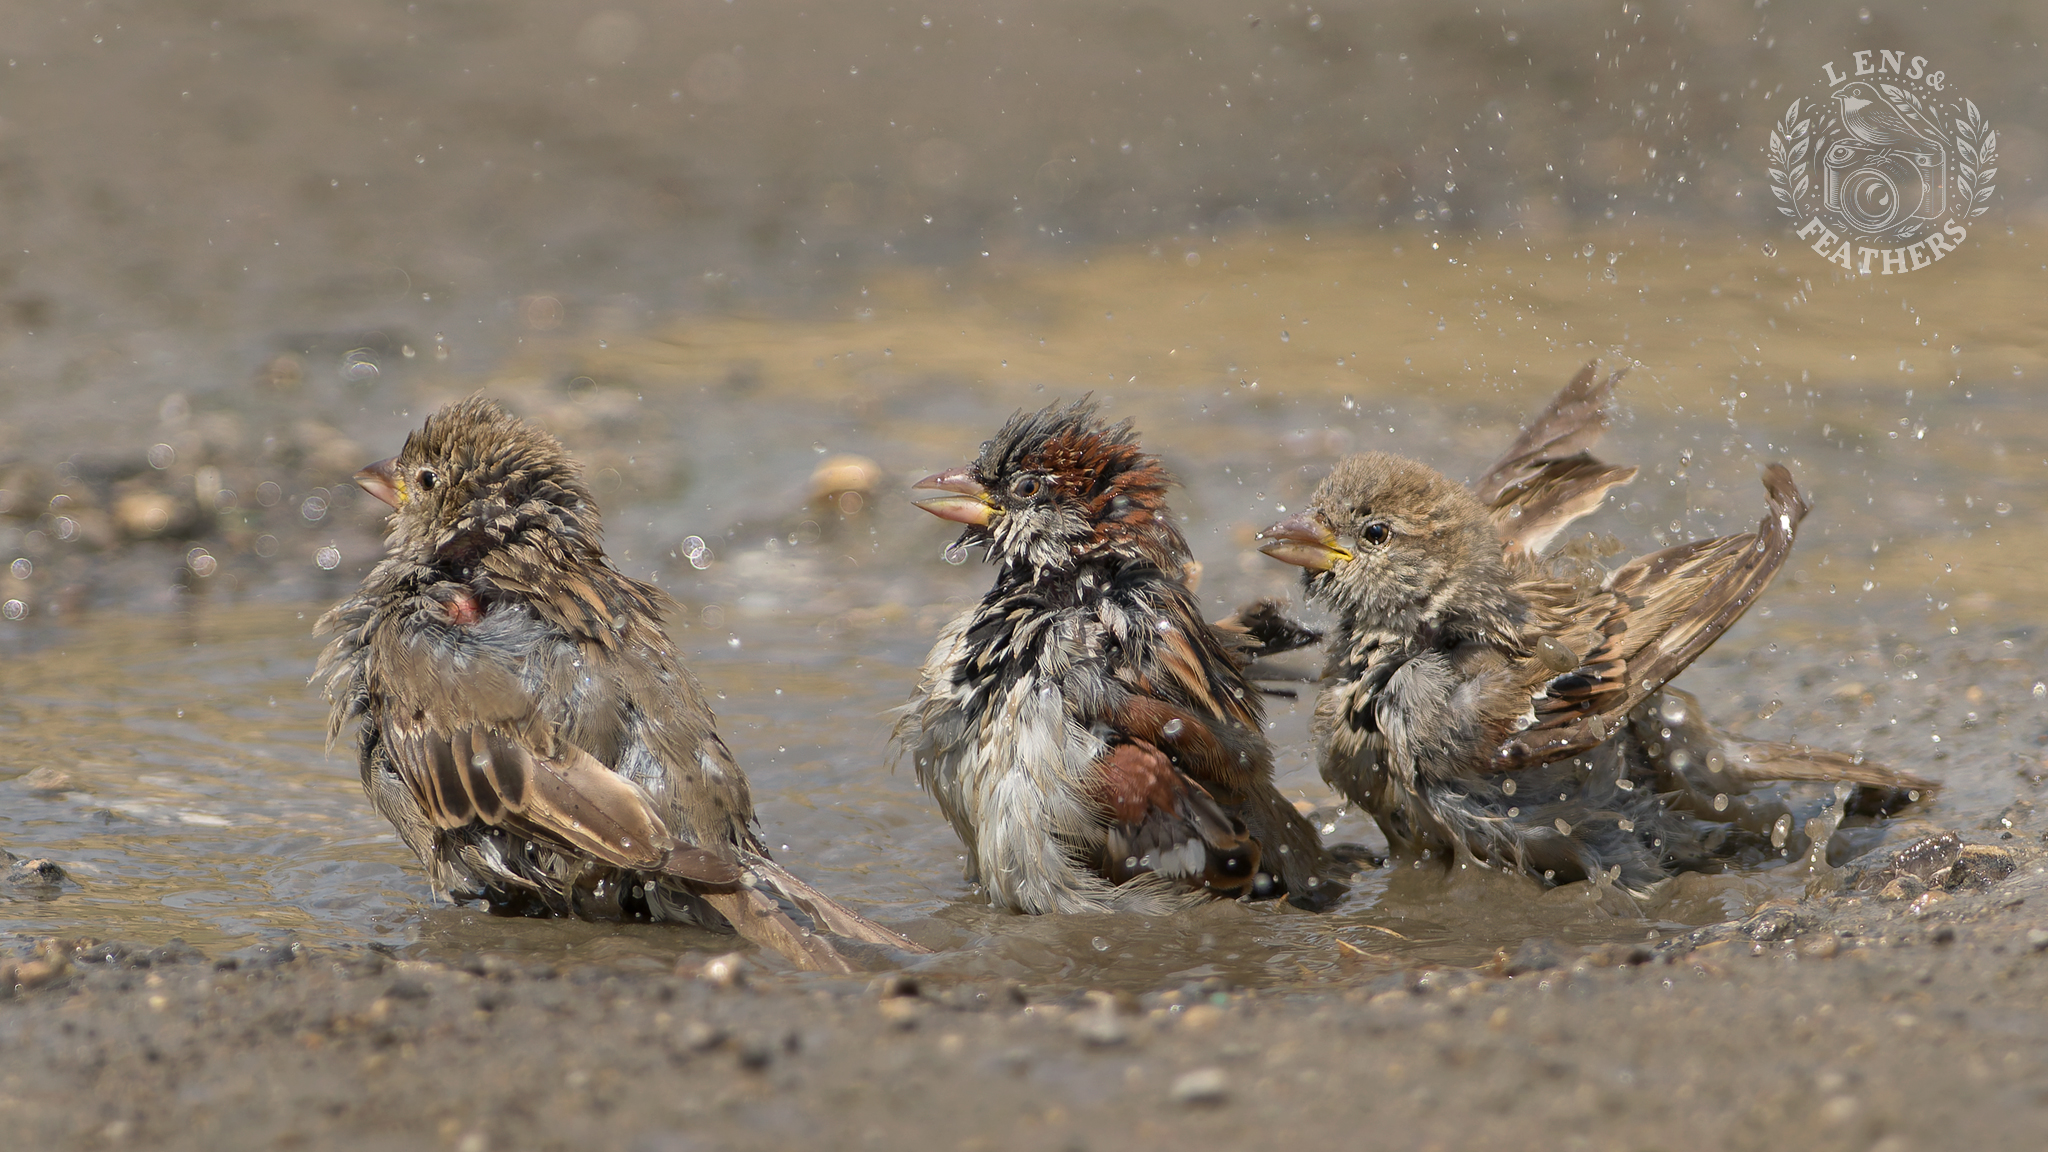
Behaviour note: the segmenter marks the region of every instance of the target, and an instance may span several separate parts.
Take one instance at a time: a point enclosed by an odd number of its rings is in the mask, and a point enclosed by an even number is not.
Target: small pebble
[[[1073,1031],[1087,1045],[1095,1047],[1110,1047],[1124,1044],[1130,1037],[1130,1030],[1111,1010],[1103,1009],[1077,1015],[1072,1022]]]
[[[2037,952],[2048,951],[2048,929],[2036,928],[2028,931],[2026,938],[2027,943],[2030,949]]]
[[[907,997],[892,997],[879,1002],[877,1006],[878,1011],[883,1020],[898,1029],[907,1030],[915,1028],[924,1011],[924,1006],[918,999]]]
[[[1175,1079],[1169,1091],[1169,1098],[1175,1103],[1185,1105],[1219,1105],[1226,1101],[1228,1094],[1228,1078],[1223,1069],[1211,1066],[1190,1070]]]
[[[16,779],[15,784],[28,791],[47,794],[57,794],[78,789],[79,785],[72,775],[59,769],[46,765],[32,770]]]
[[[735,988],[745,984],[747,963],[743,953],[734,952],[713,957],[697,965],[686,959],[678,965],[678,975],[691,975],[722,988]]]

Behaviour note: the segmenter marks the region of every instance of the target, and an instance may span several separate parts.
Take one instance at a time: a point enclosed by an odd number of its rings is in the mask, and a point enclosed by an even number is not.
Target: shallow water
[[[819,317],[708,316],[668,332],[581,331],[523,349],[489,377],[423,373],[361,395],[351,419],[381,456],[432,402],[481,386],[558,430],[597,476],[615,558],[683,601],[677,634],[754,786],[765,838],[781,859],[825,888],[946,952],[927,967],[951,975],[1140,988],[1215,975],[1262,986],[1338,981],[1399,964],[1478,964],[1534,935],[1584,942],[1641,940],[1802,895],[1811,876],[1800,862],[1755,874],[1685,878],[1645,906],[1506,877],[1403,868],[1366,873],[1332,915],[1222,904],[1177,921],[992,915],[960,883],[957,842],[906,773],[885,766],[885,734],[937,626],[986,589],[986,569],[942,560],[951,532],[906,504],[909,481],[965,459],[1009,411],[1092,389],[1108,413],[1129,415],[1187,485],[1176,502],[1205,573],[1202,594],[1220,613],[1251,595],[1292,593],[1291,572],[1251,550],[1252,533],[1295,504],[1341,453],[1388,446],[1471,476],[1587,357],[1632,358],[1619,420],[1599,450],[1645,472],[1589,524],[1638,553],[1678,538],[1744,530],[1760,510],[1759,465],[1784,458],[1817,503],[1787,568],[1763,602],[1679,681],[1745,735],[1851,749],[1943,779],[1947,791],[1899,831],[2010,826],[2033,838],[2048,719],[2036,573],[2044,558],[2038,490],[2048,423],[2029,391],[2045,367],[2028,278],[2039,241],[2022,235],[1944,279],[1900,286],[1830,283],[1811,266],[1731,241],[1645,235],[1589,260],[1580,241],[1474,244],[1337,236],[1310,243],[1248,232],[1202,242],[1199,261],[1144,249],[950,279],[943,271],[878,280]],[[286,944],[383,945],[433,957],[497,950],[543,960],[659,964],[718,940],[680,929],[499,919],[434,905],[416,866],[360,795],[348,750],[323,754],[324,704],[306,681],[316,649],[309,624],[375,555],[371,509],[337,500],[328,523],[344,556],[335,570],[220,548],[223,582],[137,610],[104,593],[73,610],[0,624],[0,846],[61,862],[74,880],[52,899],[0,889],[0,932],[192,943],[212,953]],[[1317,780],[1306,741],[1307,698],[1271,708],[1285,789],[1317,806],[1337,839],[1379,840]],[[869,455],[883,477],[853,516],[804,507],[806,478],[828,451]],[[690,534],[711,542],[701,570],[681,553]]]

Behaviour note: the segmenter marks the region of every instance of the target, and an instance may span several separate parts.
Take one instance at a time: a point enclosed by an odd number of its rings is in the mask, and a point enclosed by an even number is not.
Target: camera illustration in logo
[[[1915,126],[1901,107],[1883,98],[1869,83],[1847,84],[1835,94],[1846,137],[1831,143],[1821,157],[1823,203],[1858,230],[1867,234],[1883,233],[1911,220],[1937,221],[1948,211],[1949,149],[1931,132]]]

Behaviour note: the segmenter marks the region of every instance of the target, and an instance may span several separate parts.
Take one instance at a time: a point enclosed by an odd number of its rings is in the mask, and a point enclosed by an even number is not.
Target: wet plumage
[[[942,630],[895,733],[896,754],[908,759],[968,849],[970,875],[998,906],[1027,913],[1172,909],[1209,896],[1237,896],[1277,884],[1297,903],[1318,907],[1341,893],[1313,829],[1274,787],[1259,693],[1242,674],[1249,645],[1241,631],[1208,625],[1185,581],[1192,559],[1165,503],[1171,477],[1138,444],[1129,422],[1107,425],[1085,401],[1012,417],[969,466],[931,476],[917,487],[943,494],[920,503],[935,515],[967,525],[960,543],[982,546],[997,575],[985,598]]]
[[[1314,723],[1323,776],[1374,816],[1396,851],[1474,859],[1555,879],[1610,878],[1637,892],[1674,870],[1701,868],[1769,841],[1773,852],[1799,850],[1806,817],[1820,814],[1827,800],[1803,806],[1784,781],[1843,783],[1832,818],[1885,811],[1934,788],[1930,782],[1846,756],[1797,747],[1739,741],[1711,729],[1694,700],[1665,686],[1743,614],[1781,566],[1808,506],[1782,465],[1765,470],[1766,511],[1755,532],[1667,547],[1594,579],[1540,560],[1541,547],[1636,471],[1602,464],[1584,450],[1605,425],[1604,406],[1617,376],[1601,381],[1582,372],[1471,491],[1416,461],[1374,451],[1342,461],[1320,485],[1304,513],[1268,529],[1267,553],[1304,567],[1307,596],[1337,614]]]
[[[332,637],[317,667],[332,701],[329,743],[355,725],[364,790],[425,865],[436,892],[514,913],[645,917],[735,928],[809,968],[851,970],[824,932],[904,950],[920,949],[835,904],[775,864],[757,840],[747,779],[715,730],[713,716],[661,625],[673,603],[664,592],[614,570],[602,552],[600,516],[578,467],[554,439],[475,396],[433,414],[396,457],[362,470],[357,483],[392,507],[386,555],[354,595],[325,614],[315,631]]]

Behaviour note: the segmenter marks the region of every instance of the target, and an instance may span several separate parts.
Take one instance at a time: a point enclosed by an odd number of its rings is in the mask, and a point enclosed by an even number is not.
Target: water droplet
[[[8,599],[4,604],[0,604],[0,615],[11,621],[23,619],[29,610],[25,602],[19,599]]]
[[[15,559],[10,566],[10,573],[14,578],[26,580],[33,574],[33,563],[29,558],[23,557]]]
[[[339,549],[332,546],[324,546],[316,551],[314,558],[315,564],[324,570],[332,570],[338,567],[342,557]]]
[[[1097,952],[1107,952],[1110,947],[1110,943],[1102,937],[1096,936],[1091,939],[1091,945]]]
[[[1634,831],[1635,827],[1635,823],[1631,820],[1625,818],[1617,820],[1617,826],[1621,831],[1628,832]]]
[[[1554,825],[1557,831],[1562,835],[1569,835],[1572,830],[1571,826],[1565,819],[1559,818],[1554,821]]]
[[[957,566],[965,563],[968,558],[968,549],[960,541],[955,541],[947,546],[942,553],[942,557],[947,564]]]
[[[147,453],[147,459],[152,468],[159,470],[167,469],[175,462],[176,456],[175,448],[166,443],[158,443],[150,448]]]
[[[1513,779],[1508,779],[1503,782],[1501,790],[1504,795],[1511,796],[1515,795],[1518,789],[1518,783]]]
[[[1771,843],[1774,848],[1783,848],[1789,836],[1792,820],[1790,814],[1781,814],[1773,824],[1771,834]]]
[[[1185,722],[1178,717],[1170,720],[1160,728],[1160,734],[1163,739],[1171,740],[1179,737],[1185,729]]]
[[[1724,793],[1717,793],[1713,801],[1713,809],[1717,812],[1723,812],[1727,810],[1730,802],[1729,797]]]
[[[1687,720],[1688,712],[1683,699],[1674,695],[1665,695],[1659,703],[1659,714],[1666,724],[1671,725],[1683,724]]]

